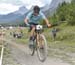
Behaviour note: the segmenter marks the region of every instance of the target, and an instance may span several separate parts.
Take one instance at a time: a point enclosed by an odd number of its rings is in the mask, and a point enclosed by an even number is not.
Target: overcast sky
[[[52,0],[0,0],[0,14],[7,14],[11,12],[13,12],[19,9],[19,7],[24,6],[28,9],[30,9],[32,6],[37,5],[41,7],[45,6],[50,4]]]

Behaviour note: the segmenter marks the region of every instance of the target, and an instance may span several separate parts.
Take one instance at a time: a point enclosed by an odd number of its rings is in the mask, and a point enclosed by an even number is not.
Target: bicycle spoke
[[[38,52],[38,56],[41,61],[44,61],[46,59],[47,53],[46,44],[47,44],[44,36],[42,35],[41,34],[38,38],[38,42],[39,46],[37,52]]]

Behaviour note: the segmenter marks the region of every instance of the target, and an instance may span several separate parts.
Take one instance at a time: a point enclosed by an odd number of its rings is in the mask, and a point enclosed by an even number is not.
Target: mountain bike
[[[33,41],[33,46],[34,47],[30,48],[30,52],[31,56],[33,56],[36,50],[37,53],[37,56],[41,62],[44,62],[46,60],[48,52],[47,51],[47,42],[45,37],[43,33],[43,26],[41,25],[36,25],[36,27],[35,31],[33,35],[34,40]]]

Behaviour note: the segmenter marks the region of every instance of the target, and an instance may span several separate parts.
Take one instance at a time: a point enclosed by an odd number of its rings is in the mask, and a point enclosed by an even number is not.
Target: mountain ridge
[[[24,19],[27,13],[29,12],[25,6],[23,6],[19,8],[19,10],[12,13],[10,13],[7,15],[0,15],[0,24],[1,24],[4,23],[2,24],[7,23],[11,23],[9,24],[14,23],[18,23],[24,21]],[[40,9],[46,14],[44,15],[51,15],[53,11],[55,11],[59,4],[60,4],[65,1],[68,2],[72,0],[52,0],[51,4],[48,6],[46,6]]]

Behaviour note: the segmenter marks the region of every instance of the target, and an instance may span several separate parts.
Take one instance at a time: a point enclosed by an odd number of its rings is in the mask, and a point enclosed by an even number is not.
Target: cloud
[[[41,7],[41,6],[45,6],[44,5],[40,0],[28,0],[24,1],[26,0],[20,0],[22,1],[24,6],[28,9],[30,9],[32,6],[37,5]]]
[[[28,9],[30,9],[32,6],[37,5],[40,7],[43,7],[50,4],[52,0],[0,0],[0,14],[7,14],[15,11],[19,9],[19,7],[24,6]]]
[[[19,9],[20,6],[16,6],[12,4],[1,3],[0,6],[0,14],[9,14],[7,13],[13,12]]]
[[[24,4],[20,1],[22,0],[0,0],[0,3],[5,3],[17,5],[21,5]]]
[[[24,1],[26,0],[20,0],[23,2],[27,9],[30,9],[32,6],[37,5],[40,7],[44,7],[46,5],[50,4],[52,0],[28,0]]]

